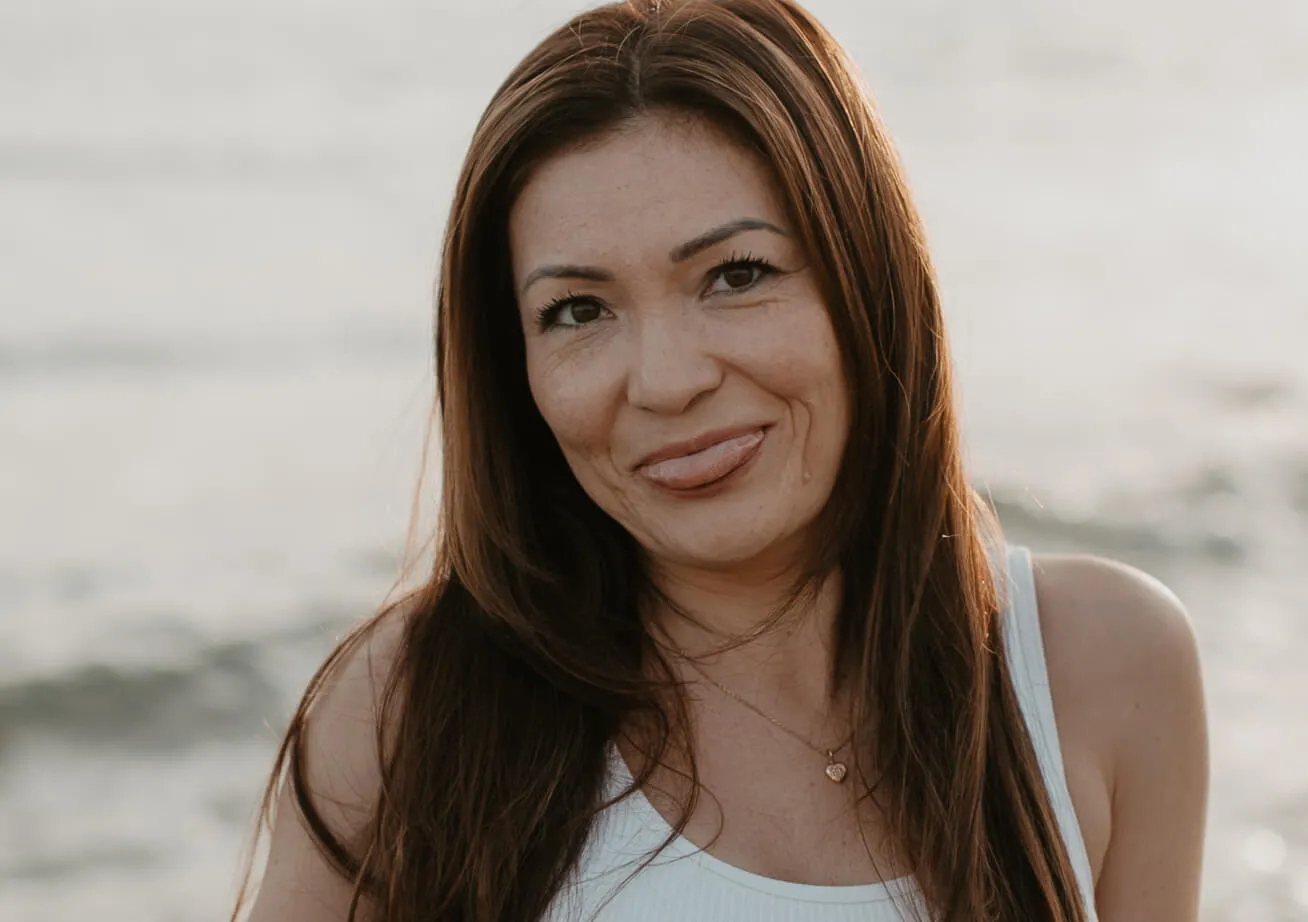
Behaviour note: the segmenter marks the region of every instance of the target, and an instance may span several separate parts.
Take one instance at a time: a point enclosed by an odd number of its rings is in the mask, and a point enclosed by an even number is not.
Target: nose
[[[645,315],[636,326],[628,376],[627,397],[630,404],[656,413],[673,414],[684,412],[702,395],[716,390],[722,382],[723,372],[721,364],[708,350],[702,331],[681,310],[671,309]]]

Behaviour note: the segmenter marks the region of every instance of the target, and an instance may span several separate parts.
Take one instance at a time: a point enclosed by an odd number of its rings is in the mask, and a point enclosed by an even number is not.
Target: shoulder
[[[1198,645],[1194,626],[1180,599],[1159,580],[1129,565],[1091,555],[1036,555],[1034,561],[1036,592],[1053,701],[1071,789],[1096,871],[1102,871],[1101,898],[1123,906],[1184,904],[1198,874],[1193,843],[1202,839],[1208,780],[1207,730]],[[1176,859],[1151,877],[1140,871],[1161,854]],[[1157,896],[1166,880],[1169,896]]]
[[[1158,667],[1197,668],[1197,644],[1193,623],[1179,598],[1159,580],[1127,564],[1089,555],[1040,555],[1033,557],[1038,602],[1046,646],[1059,653],[1065,647],[1078,652],[1077,658],[1091,673],[1103,670],[1102,678],[1146,679],[1157,674]]]
[[[277,780],[266,864],[248,922],[320,922],[347,918],[354,885],[327,859],[319,833],[310,827],[296,794],[308,801],[319,822],[349,853],[361,854],[380,796],[385,752],[396,723],[395,709],[387,706],[387,693],[405,642],[411,606],[403,602],[362,625],[342,641],[311,682],[301,706],[299,750],[303,760],[297,782],[288,775]],[[371,905],[362,902],[360,920],[373,918]]]
[[[1183,706],[1198,692],[1199,670],[1198,647],[1193,623],[1179,598],[1159,580],[1127,564],[1089,555],[1035,555],[1034,572],[1041,625],[1052,681],[1068,691],[1091,693],[1099,705],[1115,703],[1133,711],[1145,706],[1154,708],[1167,704]]]
[[[322,669],[321,682],[306,712],[303,729],[306,791],[330,827],[347,840],[357,835],[370,818],[380,786],[382,756],[396,724],[395,709],[387,706],[387,694],[407,636],[408,607],[400,604],[368,622],[343,641]]]
[[[1039,555],[1034,558],[1036,590],[1052,691],[1060,711],[1075,717],[1100,747],[1108,769],[1117,769],[1147,736],[1195,721],[1203,709],[1197,638],[1191,619],[1178,597],[1157,579],[1127,564],[1087,555]]]

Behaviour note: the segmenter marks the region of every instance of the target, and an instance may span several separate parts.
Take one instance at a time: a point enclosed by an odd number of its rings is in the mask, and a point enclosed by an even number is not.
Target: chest
[[[558,895],[546,922],[731,922],[766,919],[770,922],[905,922],[924,908],[911,877],[882,881],[869,863],[848,860],[847,853],[866,853],[858,841],[840,843],[830,823],[804,813],[804,804],[816,810],[840,810],[835,786],[821,772],[826,760],[818,759],[818,779],[833,788],[802,799],[761,761],[751,761],[750,788],[730,787],[727,803],[705,797],[715,810],[734,809],[729,825],[706,822],[707,811],[697,811],[684,836],[674,836],[666,816],[653,806],[660,798],[657,783],[609,808],[600,819],[571,883]],[[626,761],[614,750],[611,795],[631,784]],[[744,802],[736,792],[748,789],[770,791],[778,802],[770,808]],[[851,820],[843,834],[858,839]],[[703,850],[697,842],[711,845],[711,851]]]
[[[726,865],[760,877],[805,885],[837,887],[877,883],[903,875],[876,802],[857,793],[865,790],[847,753],[840,756],[848,766],[848,775],[838,784],[827,777],[828,757],[776,734],[733,732],[728,726],[707,737],[696,757],[703,792],[691,812],[681,837]],[[672,773],[657,773],[643,796],[667,827],[676,822],[688,792],[683,780]]]

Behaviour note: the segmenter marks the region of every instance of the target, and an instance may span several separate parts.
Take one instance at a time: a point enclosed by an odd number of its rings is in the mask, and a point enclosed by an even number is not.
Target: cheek
[[[538,410],[572,465],[580,458],[606,452],[607,413],[604,389],[587,370],[575,367],[577,363],[567,361],[554,350],[543,348],[529,349],[527,371],[531,394]]]
[[[769,365],[774,378],[769,388],[789,401],[798,415],[796,422],[803,431],[805,464],[813,472],[834,475],[847,442],[850,419],[849,395],[838,345],[824,309],[818,307],[797,322],[789,324]]]
[[[833,466],[838,464],[847,440],[850,423],[850,409],[848,389],[838,348],[832,339],[828,349],[823,351],[821,360],[810,367],[811,380],[810,405],[822,450],[830,456],[825,460]]]
[[[777,321],[758,331],[758,338],[753,344],[750,363],[773,392],[804,405],[811,411],[826,417],[843,416],[847,395],[840,353],[830,321],[820,302],[810,302],[780,315]]]

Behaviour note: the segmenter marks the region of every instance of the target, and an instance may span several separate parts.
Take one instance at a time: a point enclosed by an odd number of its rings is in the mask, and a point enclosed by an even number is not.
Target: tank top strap
[[[1001,584],[1005,606],[1003,637],[1014,688],[1066,848],[1086,906],[1088,919],[1095,920],[1093,874],[1068,787],[1055,716],[1038,610],[1031,553],[1026,547],[1006,546],[1006,579]]]

